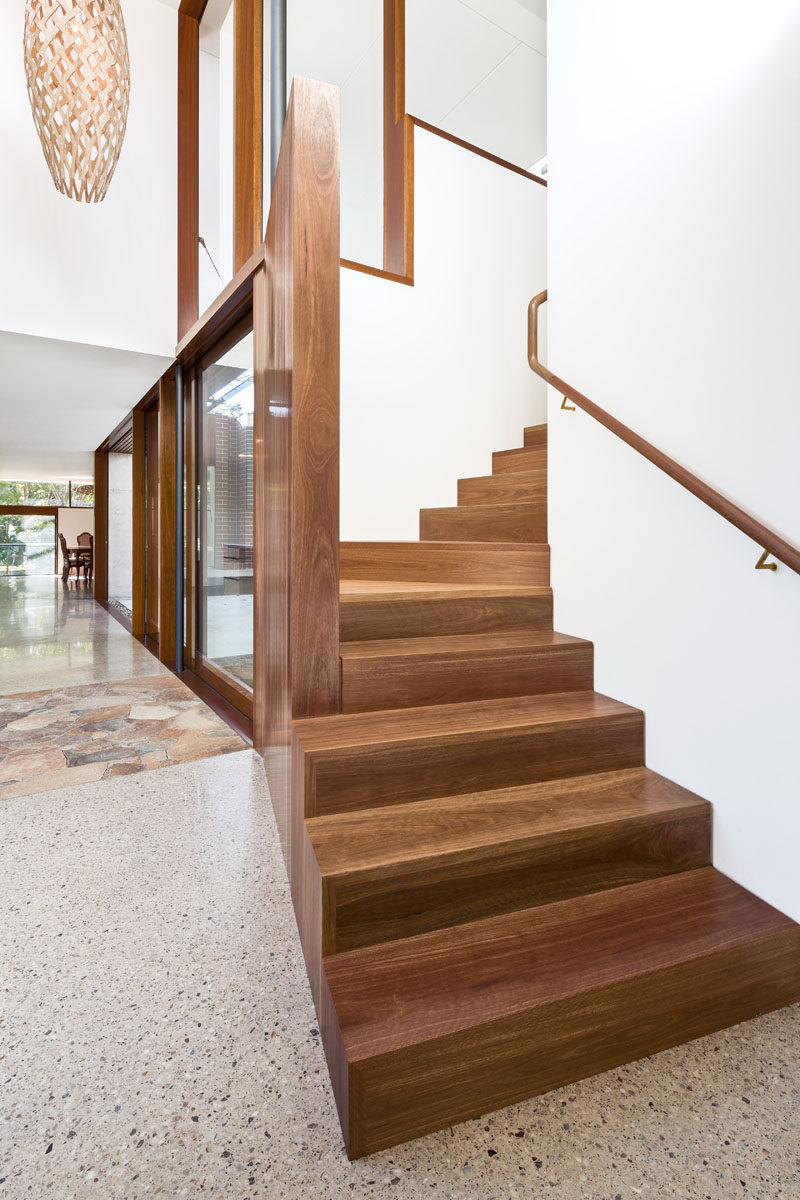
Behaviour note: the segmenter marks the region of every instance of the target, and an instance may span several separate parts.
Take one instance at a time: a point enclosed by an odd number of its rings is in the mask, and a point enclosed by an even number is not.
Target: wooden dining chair
[[[84,556],[79,554],[84,568],[84,576],[88,582],[92,582],[93,572],[93,535],[88,532],[81,532],[77,538],[77,543],[78,547],[88,547],[89,553]]]
[[[62,580],[66,582],[72,569],[76,571],[76,578],[79,578],[81,568],[84,564],[84,560],[76,553],[71,554],[67,545],[66,539],[62,533],[58,534],[62,555],[63,562],[62,575]]]

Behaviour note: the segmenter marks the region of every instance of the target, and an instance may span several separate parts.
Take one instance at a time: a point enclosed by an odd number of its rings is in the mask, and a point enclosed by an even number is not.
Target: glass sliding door
[[[133,568],[132,557],[133,495],[132,452],[110,452],[108,454],[108,602],[130,619],[133,607],[132,592]]]
[[[217,356],[212,356],[200,373],[197,404],[197,452],[198,602],[196,643],[201,662],[234,683],[234,692],[249,693],[253,683],[253,420],[254,408],[252,331],[247,333]]]
[[[159,405],[155,404],[145,411],[145,476],[146,498],[145,549],[145,633],[155,641],[159,641],[160,569],[160,510],[159,471]]]

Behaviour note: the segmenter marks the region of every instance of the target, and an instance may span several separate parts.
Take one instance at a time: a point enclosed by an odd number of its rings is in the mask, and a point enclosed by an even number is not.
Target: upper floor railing
[[[539,359],[538,346],[538,314],[549,293],[544,290],[531,300],[528,311],[528,359],[531,369],[551,386],[692,494],[763,548],[763,552],[755,566],[760,569],[775,569],[775,564],[766,562],[767,556],[771,555],[800,575],[800,551],[677,462],[654,446],[547,368]]]

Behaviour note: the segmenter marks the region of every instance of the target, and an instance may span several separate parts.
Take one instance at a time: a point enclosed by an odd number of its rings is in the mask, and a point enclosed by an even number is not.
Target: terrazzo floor
[[[628,1200],[636,1196],[699,1200],[800,1197],[800,1008],[789,1009],[353,1164],[346,1160],[306,977],[261,759],[249,749],[216,758],[0,802],[0,961],[4,965],[0,991],[0,1192],[3,1196],[143,1200],[158,1196],[322,1200],[369,1196],[458,1198],[556,1197],[560,1200]]]

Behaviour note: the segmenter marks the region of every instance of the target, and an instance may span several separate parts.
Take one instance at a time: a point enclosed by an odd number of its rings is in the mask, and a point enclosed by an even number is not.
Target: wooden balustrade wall
[[[255,502],[254,559],[254,744],[263,750],[281,836],[290,866],[296,859],[291,841],[292,813],[302,815],[302,795],[293,794],[290,765],[291,719],[337,713],[339,705],[339,89],[299,78],[293,84],[268,221],[265,260],[255,273],[253,288],[255,348],[254,491]]]
[[[290,760],[291,724],[294,718],[339,712],[339,95],[337,87],[296,78],[292,89],[265,241],[180,341],[175,355],[184,368],[189,396],[202,363],[233,331],[252,321],[254,340],[254,629],[253,742],[264,755],[282,838],[288,851],[292,804]],[[186,446],[187,479],[192,477],[192,447]],[[196,535],[187,520],[188,545]]]

